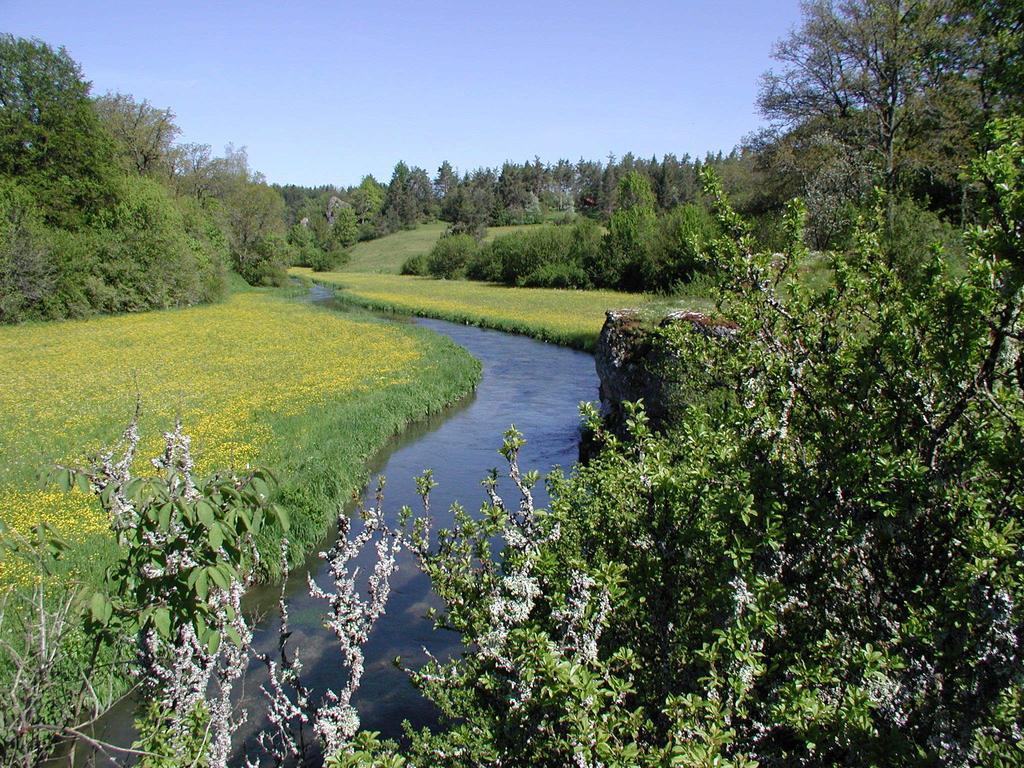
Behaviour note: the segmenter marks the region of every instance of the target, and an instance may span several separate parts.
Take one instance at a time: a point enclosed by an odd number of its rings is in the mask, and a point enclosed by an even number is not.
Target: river
[[[474,512],[486,500],[481,481],[494,466],[502,472],[504,460],[499,454],[503,432],[513,423],[526,437],[520,460],[523,470],[536,469],[545,474],[558,465],[568,469],[577,458],[579,433],[578,402],[596,399],[598,383],[592,356],[525,337],[430,319],[409,320],[453,339],[482,363],[482,378],[475,392],[453,407],[413,425],[391,440],[369,463],[371,496],[379,474],[387,476],[384,506],[388,522],[393,525],[403,504],[419,510],[414,480],[425,468],[432,468],[437,485],[431,500],[435,531],[451,524],[450,505],[455,501]],[[379,731],[384,737],[400,737],[404,719],[419,727],[435,722],[436,711],[412,686],[405,673],[391,662],[400,655],[403,665],[414,668],[425,662],[424,647],[442,659],[459,652],[459,636],[435,630],[425,612],[440,603],[410,556],[402,552],[386,612],[374,628],[366,646],[366,672],[354,701],[364,729]],[[292,574],[286,588],[292,634],[288,647],[297,649],[303,665],[302,683],[313,690],[314,701],[329,687],[340,688],[346,680],[333,635],[321,625],[325,604],[308,596],[307,571],[324,587],[330,587],[325,565],[315,551]],[[276,653],[279,625],[276,606],[281,586],[265,585],[251,590],[246,599],[247,614],[264,617],[256,626],[254,644],[260,652]],[[240,704],[250,712],[248,721],[238,733],[239,759],[263,724],[264,701],[258,687],[266,679],[261,665],[254,665],[248,674]],[[119,717],[103,735],[119,744],[131,740],[124,726],[131,718]],[[331,293],[315,287],[308,299],[329,305]],[[504,480],[498,488],[508,501],[518,502],[510,481]],[[539,507],[548,501],[542,487],[536,494]]]

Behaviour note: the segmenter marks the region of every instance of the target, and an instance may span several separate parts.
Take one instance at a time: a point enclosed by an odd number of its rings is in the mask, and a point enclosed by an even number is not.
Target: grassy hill
[[[432,222],[418,226],[416,229],[399,231],[385,237],[358,243],[352,248],[350,261],[344,266],[343,271],[352,272],[399,274],[402,264],[410,257],[428,252],[448,228],[448,224],[444,222]],[[518,225],[516,226],[490,227],[486,232],[485,241],[490,240],[497,236],[536,225]]]

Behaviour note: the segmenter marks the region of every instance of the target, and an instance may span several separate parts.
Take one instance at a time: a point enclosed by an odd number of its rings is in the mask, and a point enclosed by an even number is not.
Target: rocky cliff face
[[[695,312],[679,311],[670,313],[657,322],[646,319],[635,309],[608,310],[595,352],[595,362],[600,382],[600,396],[602,407],[611,427],[618,431],[623,425],[623,402],[643,399],[652,427],[656,429],[670,421],[673,409],[680,406],[674,399],[673,374],[681,367],[680,362],[669,359],[663,347],[655,343],[656,330],[683,323],[706,335],[728,339],[736,334],[735,324]]]

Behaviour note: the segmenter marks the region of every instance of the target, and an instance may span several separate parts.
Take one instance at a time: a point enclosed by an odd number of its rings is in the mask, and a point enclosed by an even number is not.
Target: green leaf
[[[288,514],[284,507],[274,504],[271,508],[281,527],[284,532],[288,532],[290,525],[290,519]]]
[[[254,476],[251,480],[251,485],[256,494],[263,500],[269,499],[270,493],[269,487],[262,477]]]
[[[128,483],[124,490],[124,495],[131,500],[135,502],[139,502],[142,494],[141,493],[147,482],[141,478],[135,478]]]
[[[221,634],[215,630],[210,632],[207,641],[207,650],[211,655],[216,653],[219,648],[221,640]]]
[[[166,607],[162,606],[155,609],[153,613],[153,619],[154,625],[161,636],[167,639],[171,639],[171,619],[169,610]]]
[[[206,571],[216,584],[223,589],[227,589],[229,586],[229,581],[219,567],[215,566],[211,566],[206,569]]]
[[[112,605],[106,596],[99,592],[95,592],[92,597],[90,604],[91,612],[93,620],[105,627],[108,623],[112,615]]]
[[[170,522],[173,509],[173,504],[169,503],[160,506],[158,518],[158,525],[161,532],[166,533],[170,531]]]
[[[216,517],[214,508],[206,501],[201,499],[196,503],[196,510],[198,518],[202,524],[208,528],[213,528]]]
[[[224,539],[224,534],[220,524],[216,524],[210,529],[209,536],[209,542],[212,549],[219,550],[223,543]]]
[[[62,468],[55,474],[55,480],[59,488],[64,491],[67,492],[71,490],[73,482],[73,476],[71,470]]]
[[[206,569],[198,569],[198,576],[195,582],[195,589],[196,593],[200,599],[205,601],[208,595],[209,583],[209,577]]]

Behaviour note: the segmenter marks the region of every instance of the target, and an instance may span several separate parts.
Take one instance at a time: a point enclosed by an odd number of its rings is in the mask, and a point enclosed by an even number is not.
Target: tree
[[[436,218],[438,211],[433,185],[427,172],[419,167],[413,167],[410,172],[408,186],[409,194],[415,202],[416,210],[416,223],[424,219],[431,219]]]
[[[440,204],[443,205],[446,197],[458,184],[458,177],[449,162],[446,159],[439,168],[433,182],[434,194]]]
[[[95,107],[104,126],[117,142],[122,160],[128,169],[139,174],[164,178],[172,172],[174,141],[181,129],[174,123],[174,115],[170,109],[156,109],[146,99],[139,102],[129,95],[118,93],[109,93],[95,100]]]
[[[655,199],[647,179],[637,171],[630,171],[621,178],[616,191],[617,204],[609,220],[604,252],[600,260],[586,265],[590,278],[595,285],[621,288],[625,290],[643,290],[652,284],[655,272],[652,252],[654,244],[657,219],[654,207]]]
[[[173,187],[178,195],[188,195],[201,202],[213,194],[213,159],[210,145],[186,143],[176,145],[171,149],[170,158],[173,174]]]
[[[456,189],[447,196],[441,211],[441,218],[451,224],[451,228],[454,233],[465,233],[481,238],[487,226],[491,223],[494,210],[497,204],[496,190],[497,182],[494,172],[488,169],[478,169],[471,175],[467,174]]]
[[[1024,103],[1024,88],[1020,87],[1024,79],[1024,5],[1014,0],[961,0],[958,21],[965,31],[964,43],[958,53],[977,80],[984,119],[1021,113]]]
[[[371,174],[362,178],[359,188],[354,190],[350,196],[350,201],[356,214],[357,220],[361,228],[371,225],[380,212],[384,202],[384,190]]]
[[[803,24],[775,46],[774,57],[785,66],[781,73],[770,71],[763,76],[758,103],[763,114],[782,128],[793,129],[814,121],[818,129],[832,132],[843,142],[868,147],[884,187],[893,192],[913,171],[942,174],[950,181],[972,152],[969,132],[976,127],[970,116],[978,107],[977,93],[966,78],[964,58],[953,55],[960,51],[964,31],[956,22],[952,0],[840,0],[810,0],[803,4]]]
[[[418,214],[417,202],[411,193],[410,185],[411,171],[408,165],[403,161],[399,161],[396,165],[386,191],[381,211],[381,216],[387,228],[392,231],[403,228],[412,227],[416,222]]]
[[[297,249],[296,263],[321,271],[334,269],[347,260],[346,248],[359,239],[359,227],[355,212],[351,206],[329,192],[325,192],[318,198],[308,200],[299,212],[300,218],[289,231],[288,242]]]
[[[278,192],[265,184],[244,180],[234,186],[225,196],[223,201],[229,236],[229,242],[234,265],[239,274],[252,284],[282,284],[285,278],[284,269],[287,259],[284,235],[285,208],[283,199]]]
[[[55,50],[42,41],[19,38],[0,34],[0,175],[15,177],[35,198],[46,223],[68,228],[79,228],[92,216],[113,201],[117,194],[113,142],[103,129],[89,99],[89,83],[84,80],[80,69],[63,48]]]
[[[965,25],[953,0],[842,0],[814,0],[803,5],[804,25],[776,45],[774,56],[784,65],[782,73],[768,72],[762,80],[759,102],[762,113],[777,125],[791,130],[811,126],[818,132],[827,132],[843,144],[865,147],[881,182],[890,192],[916,181],[932,195],[941,193],[956,201],[957,172],[975,152],[971,134],[979,127],[981,100]]]
[[[342,248],[347,247],[358,241],[359,231],[358,223],[355,212],[351,206],[344,206],[337,211],[332,227],[335,238]]]

